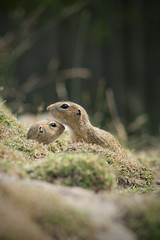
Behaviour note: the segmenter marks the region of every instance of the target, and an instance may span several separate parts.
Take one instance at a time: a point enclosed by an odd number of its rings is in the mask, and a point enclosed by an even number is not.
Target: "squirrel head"
[[[44,120],[35,123],[31,125],[27,133],[27,138],[29,139],[33,139],[39,142],[40,143],[48,144],[57,139],[63,132],[65,128],[64,127],[62,124],[56,121],[50,120]]]
[[[71,127],[73,126],[77,126],[81,124],[82,123],[86,124],[89,120],[87,113],[84,108],[77,104],[72,102],[67,101],[63,101],[61,102],[57,102],[47,107],[47,109],[53,116],[56,120],[61,122],[63,124],[67,125]]]

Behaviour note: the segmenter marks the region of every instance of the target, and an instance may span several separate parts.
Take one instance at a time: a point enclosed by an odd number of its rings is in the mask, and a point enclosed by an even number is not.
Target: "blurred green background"
[[[160,1],[135,0],[120,1],[90,0],[86,1],[78,0],[74,1],[56,0],[34,0],[30,1],[20,0],[0,0],[0,94],[14,113],[19,114],[44,112],[49,104],[61,100],[71,100],[84,106],[96,125],[119,133],[120,137],[125,140],[126,136],[139,135],[146,133],[159,136],[160,128],[160,16]]]

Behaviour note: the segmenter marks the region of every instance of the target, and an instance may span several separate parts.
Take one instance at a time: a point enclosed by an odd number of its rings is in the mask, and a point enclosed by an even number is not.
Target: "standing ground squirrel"
[[[56,120],[69,127],[71,133],[71,137],[73,142],[85,142],[99,145],[112,151],[121,157],[121,158],[126,157],[126,153],[122,146],[120,144],[115,138],[113,135],[106,131],[93,126],[90,122],[88,115],[84,108],[77,104],[72,102],[67,101],[63,101],[61,102],[57,102],[47,107],[47,109],[53,116]]]
[[[65,128],[62,124],[56,121],[50,120],[44,120],[35,123],[31,125],[27,133],[27,138],[29,139],[33,139],[39,142],[39,143],[48,144],[52,142],[58,138],[63,132]]]

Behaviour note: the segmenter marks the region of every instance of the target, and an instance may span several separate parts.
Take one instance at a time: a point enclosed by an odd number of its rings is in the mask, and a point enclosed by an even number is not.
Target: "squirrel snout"
[[[48,106],[47,109],[48,112],[52,111],[51,110],[51,106]]]

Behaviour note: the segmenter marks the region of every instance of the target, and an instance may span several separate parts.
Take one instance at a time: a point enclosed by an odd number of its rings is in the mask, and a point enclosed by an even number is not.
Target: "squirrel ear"
[[[76,114],[80,116],[81,115],[81,111],[82,110],[78,109]]]

